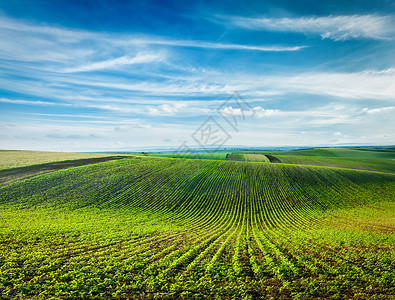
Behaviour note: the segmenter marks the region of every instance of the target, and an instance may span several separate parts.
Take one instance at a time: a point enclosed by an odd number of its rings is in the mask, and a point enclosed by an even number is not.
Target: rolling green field
[[[241,161],[150,157],[134,157],[68,168],[17,181],[0,188],[0,294],[5,298],[93,298],[172,299],[176,298],[213,299],[311,299],[322,298],[345,299],[389,299],[395,295],[394,263],[395,259],[395,174],[389,170],[382,172],[341,168]]]

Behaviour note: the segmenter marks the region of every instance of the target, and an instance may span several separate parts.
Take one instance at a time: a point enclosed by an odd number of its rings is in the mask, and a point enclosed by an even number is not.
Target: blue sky
[[[75,151],[95,151],[149,148],[153,146],[176,147],[185,142],[190,148],[202,143],[195,134],[209,118],[229,136],[224,145],[269,146],[302,146],[360,144],[384,145],[395,144],[395,1],[195,1],[187,4],[183,1],[35,1],[2,0],[0,6],[0,149],[17,149]],[[241,111],[233,101],[225,102],[234,92],[238,92],[245,106]],[[237,128],[226,121],[238,119]]]

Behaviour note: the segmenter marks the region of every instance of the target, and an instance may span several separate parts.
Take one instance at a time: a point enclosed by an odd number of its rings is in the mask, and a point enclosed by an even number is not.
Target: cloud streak
[[[53,26],[45,26],[21,21],[12,18],[0,17],[0,55],[3,59],[40,64],[40,68],[48,70],[47,64],[58,64],[50,68],[51,71],[68,73],[75,72],[84,72],[124,66],[133,64],[157,62],[163,60],[163,48],[177,48],[181,47],[217,50],[253,51],[264,52],[287,52],[298,51],[306,47],[305,45],[256,45],[214,42],[183,39],[176,40],[165,36],[157,36],[137,34],[120,33],[112,34],[82,30],[75,30]],[[125,54],[114,58],[113,52]],[[76,61],[83,63],[79,66],[72,66]]]
[[[395,106],[391,106],[387,107],[384,107],[371,109],[365,108],[364,107],[363,111],[369,114],[375,114],[389,112],[393,111],[395,108]]]
[[[177,103],[169,104],[163,104],[159,106],[152,107],[148,107],[147,110],[150,115],[173,115],[181,110],[186,108],[188,104],[184,103],[176,102]]]
[[[35,100],[33,101],[30,100],[14,99],[0,98],[0,103],[5,103],[14,104],[25,105],[44,106],[72,106],[71,104],[54,102],[44,101]]]
[[[180,40],[153,39],[129,39],[128,43],[136,45],[142,45],[140,44],[151,45],[160,45],[180,47],[199,48],[209,49],[228,50],[247,50],[269,52],[277,52],[298,51],[308,46],[281,46],[277,45],[271,46],[259,46],[238,44],[216,43],[206,42],[202,41]]]
[[[138,53],[135,57],[124,56],[113,59],[102,61],[71,68],[67,68],[62,72],[67,73],[86,72],[106,69],[110,69],[119,66],[147,63],[155,62],[159,61],[163,61],[163,56],[159,54]]]
[[[284,89],[290,92],[296,92],[319,95],[327,95],[344,98],[367,99],[382,99],[393,100],[395,96],[395,69],[390,69],[382,71],[368,70],[358,72],[343,73],[337,72],[303,73],[295,76],[277,77],[267,78],[269,84],[280,89]]]
[[[239,27],[251,30],[262,30],[282,32],[289,32],[320,35],[324,39],[331,39],[337,41],[366,38],[371,39],[383,39],[392,38],[393,30],[395,24],[389,16],[366,15],[344,15],[340,16],[310,17],[288,18],[256,18],[234,17],[227,18],[235,25]]]

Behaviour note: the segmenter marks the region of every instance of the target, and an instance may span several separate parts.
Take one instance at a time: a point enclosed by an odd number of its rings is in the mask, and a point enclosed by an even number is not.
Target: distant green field
[[[85,153],[52,152],[32,151],[16,150],[0,150],[0,170],[12,168],[22,167],[32,165],[41,164],[59,161],[73,160],[77,159],[94,158],[99,157],[114,156],[109,154]]]
[[[283,151],[267,152],[268,154],[277,155],[288,155],[311,156],[334,157],[364,158],[377,159],[377,158],[388,159],[395,159],[395,149],[393,148],[379,149],[381,148],[373,148],[351,147],[340,147],[336,148],[318,148],[298,150],[288,151]]]
[[[226,160],[235,161],[245,161],[246,159],[246,158],[243,153],[228,153],[226,156]]]
[[[395,149],[389,147],[385,148],[339,147],[337,148],[317,148],[300,150],[267,152],[266,151],[250,152],[233,152],[231,153],[225,152],[196,153],[186,154],[168,153],[164,154],[151,154],[151,156],[200,159],[228,160],[253,162],[267,162],[270,160],[264,155],[271,155],[278,159],[283,163],[324,166],[346,168],[385,172],[395,172]]]
[[[221,160],[225,160],[228,153],[226,152],[203,152],[201,153],[161,153],[155,154],[157,153],[150,154],[150,156],[163,157],[174,158],[178,158],[199,159],[204,159]]]
[[[395,257],[395,175],[368,171],[312,166],[237,161],[135,157],[64,169],[22,180],[0,188],[0,294],[5,298],[42,298],[73,299],[77,298],[206,299],[389,299],[395,294],[393,273]]]
[[[324,166],[357,169],[374,171],[383,172],[395,173],[395,160],[389,159],[368,159],[362,158],[340,157],[322,157],[318,156],[286,155],[275,155],[284,163],[310,165]]]

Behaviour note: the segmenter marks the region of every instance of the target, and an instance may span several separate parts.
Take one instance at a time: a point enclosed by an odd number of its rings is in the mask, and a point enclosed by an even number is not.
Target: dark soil
[[[279,159],[274,156],[270,155],[265,155],[269,160],[271,163],[282,163]]]
[[[110,157],[93,158],[85,159],[71,160],[60,162],[49,163],[45,164],[22,167],[5,170],[0,170],[0,186],[8,185],[17,181],[25,179],[39,175],[59,170],[91,164],[94,164],[109,161],[123,159],[133,158],[133,156],[108,156]]]

